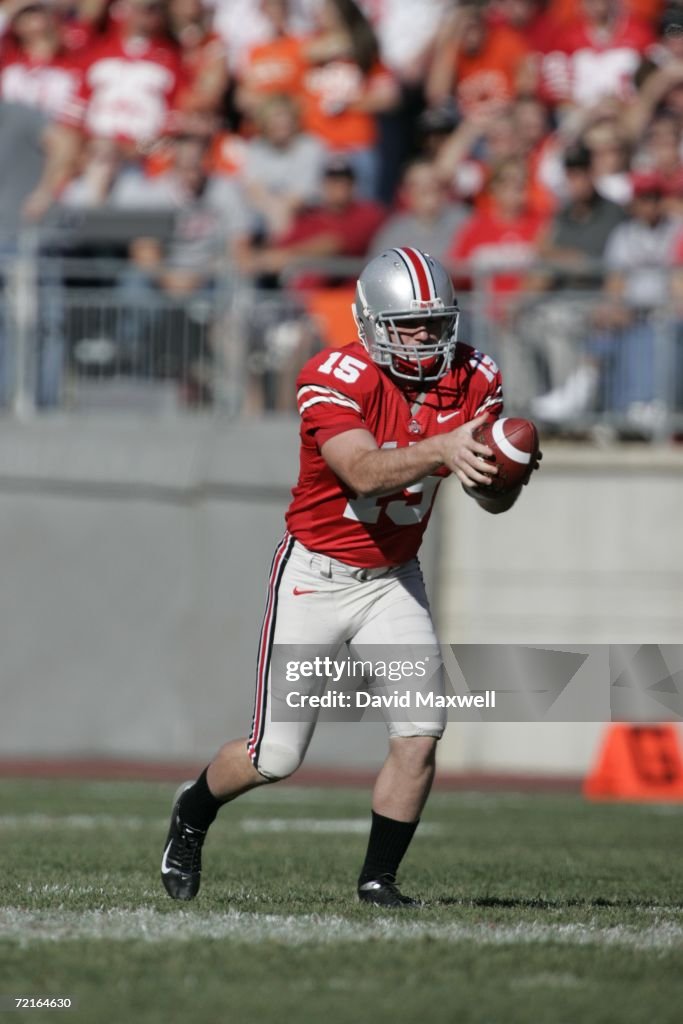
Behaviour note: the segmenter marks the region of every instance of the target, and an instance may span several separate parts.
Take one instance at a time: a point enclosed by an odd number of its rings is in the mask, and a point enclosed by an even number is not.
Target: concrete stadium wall
[[[220,742],[249,731],[253,705],[254,665],[271,557],[284,529],[283,515],[297,468],[297,425],[293,419],[236,424],[198,418],[139,421],[93,418],[39,420],[23,426],[6,422],[0,441],[0,543],[4,554],[0,609],[0,756],[59,755],[191,760],[210,757]],[[332,725],[322,728],[309,753],[314,764],[376,765],[385,749],[384,729],[374,724],[357,729]]]
[[[683,643],[683,531],[680,524],[683,501],[683,449],[633,445],[606,449],[547,444],[542,467],[513,509],[498,518],[485,515],[455,487],[446,489],[442,506],[442,554],[437,603],[440,638],[451,643],[593,644],[598,643]],[[523,772],[539,768],[558,773],[584,770],[595,750],[604,727],[588,723],[508,724],[452,723],[443,743],[442,762],[455,769]]]
[[[101,417],[48,417],[23,425],[5,421],[0,438],[0,543],[3,553],[3,586],[0,590],[0,756],[95,756],[194,760],[209,757],[219,743],[248,729],[252,709],[254,660],[270,559],[283,530],[283,514],[297,467],[297,422],[288,418],[241,424],[201,418],[117,419]],[[681,458],[676,452],[604,453],[555,447],[547,452],[543,470],[516,510],[499,519],[485,516],[451,484],[442,489],[441,511],[423,559],[444,641],[454,642],[582,643],[608,641],[679,642],[682,605],[680,505]],[[441,748],[441,765],[471,770],[582,771],[591,757],[599,730],[588,726],[452,725]],[[386,746],[382,725],[321,725],[309,752],[308,764],[368,768],[380,763]]]

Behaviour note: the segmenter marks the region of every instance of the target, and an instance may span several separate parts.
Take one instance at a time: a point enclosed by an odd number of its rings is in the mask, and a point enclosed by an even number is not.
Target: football
[[[486,423],[476,429],[473,435],[475,440],[490,447],[494,453],[493,459],[498,467],[498,472],[491,485],[492,489],[499,492],[507,491],[525,482],[531,470],[533,462],[539,451],[539,441],[537,429],[533,422],[520,418],[502,417],[492,423]]]

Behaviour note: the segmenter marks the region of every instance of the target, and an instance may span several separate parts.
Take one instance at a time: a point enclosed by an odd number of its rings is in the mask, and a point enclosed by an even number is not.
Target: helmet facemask
[[[452,361],[457,341],[457,331],[459,312],[458,306],[445,306],[440,298],[428,302],[415,300],[411,309],[373,312],[366,307],[360,311],[354,304],[353,311],[360,339],[375,363],[389,368],[395,377],[415,383],[430,383],[438,380],[447,373]],[[399,332],[401,324],[417,321],[422,323],[433,319],[438,326],[438,341],[431,343],[417,342],[408,345],[402,341]],[[362,288],[358,287],[358,297],[362,299]]]

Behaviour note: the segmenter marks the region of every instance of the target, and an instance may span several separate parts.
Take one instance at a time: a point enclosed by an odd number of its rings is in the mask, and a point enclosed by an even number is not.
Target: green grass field
[[[176,905],[164,895],[157,875],[173,787],[155,784],[0,781],[0,996],[71,996],[78,1008],[66,1011],[23,1011],[13,1016],[94,1022],[202,1022],[336,1024],[343,1022],[457,1022],[461,1024],[582,1024],[679,1023],[683,1001],[683,807],[591,805],[572,797],[435,793],[402,870],[404,890],[430,901],[425,909],[389,914],[356,904],[354,882],[365,849],[368,797],[361,791],[274,787],[249,795],[223,811],[206,844],[203,889],[194,904]]]

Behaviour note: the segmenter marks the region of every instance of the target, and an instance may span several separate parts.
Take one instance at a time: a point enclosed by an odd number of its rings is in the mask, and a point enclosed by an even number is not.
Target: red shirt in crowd
[[[351,59],[340,58],[318,64],[304,65],[300,98],[302,110],[302,126],[305,131],[320,138],[328,148],[339,151],[371,147],[377,140],[376,120],[373,115],[359,108],[359,104],[368,92],[377,86],[393,84],[393,78],[388,70],[378,62],[367,72]],[[310,40],[302,39],[301,44],[303,54]]]
[[[528,43],[515,31],[504,26],[489,25],[482,49],[473,55],[460,50],[457,59],[456,82],[456,97],[459,108],[467,113],[480,106],[492,103],[505,103],[517,94],[517,78],[523,63],[531,52]]]
[[[547,7],[539,5],[524,26],[515,25],[506,19],[504,11],[493,7],[487,15],[487,20],[490,25],[497,28],[504,27],[509,31],[515,32],[524,42],[527,49],[534,53],[540,54],[545,52],[551,47],[555,40],[558,26],[558,20],[555,9],[555,5],[551,3]]]
[[[140,143],[157,139],[169,126],[171,113],[176,106],[182,80],[178,48],[167,39],[125,38],[115,27],[88,52],[79,94],[65,116],[67,122],[81,126],[90,135]]]
[[[513,293],[522,286],[525,270],[534,260],[536,253],[536,243],[547,219],[537,213],[527,212],[512,220],[502,218],[494,209],[474,214],[456,235],[448,255],[452,262],[467,264],[471,275],[481,272],[491,271],[487,278],[489,290],[498,295]],[[490,312],[494,315],[499,307],[495,306]]]
[[[326,235],[333,235],[337,241],[337,255],[348,257],[364,257],[375,234],[387,216],[385,208],[375,202],[367,201],[354,201],[343,209],[331,209],[324,207],[314,207],[301,212],[288,232],[277,240],[277,247],[291,246],[309,239]],[[302,288],[314,288],[327,281],[324,276],[306,273],[297,278],[296,286]]]
[[[41,60],[32,59],[9,38],[0,52],[0,96],[5,102],[22,104],[40,109],[49,116],[58,116],[72,103],[79,92],[82,78],[82,65],[78,55],[62,47],[49,59]]]
[[[634,92],[633,78],[645,50],[654,40],[655,36],[650,26],[625,13],[614,25],[612,33],[606,37],[594,31],[583,17],[561,28],[549,52],[544,55],[542,63],[542,93],[551,103],[570,102],[582,106],[591,106],[605,96],[614,96],[624,99]]]
[[[245,87],[256,97],[265,98],[274,94],[299,95],[302,85],[301,80],[304,67],[301,55],[301,43],[298,37],[284,35],[268,42],[253,47],[249,52],[240,71],[240,78]]]

